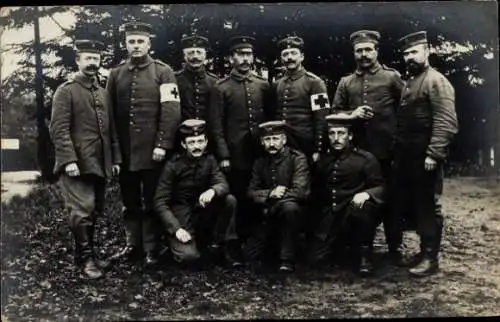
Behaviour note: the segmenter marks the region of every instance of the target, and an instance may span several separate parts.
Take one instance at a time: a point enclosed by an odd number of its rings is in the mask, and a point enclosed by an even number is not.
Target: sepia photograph
[[[297,2],[15,6],[0,8],[1,143],[1,321],[211,320],[481,317],[500,315],[500,126],[498,2],[494,1],[393,1],[389,2]]]

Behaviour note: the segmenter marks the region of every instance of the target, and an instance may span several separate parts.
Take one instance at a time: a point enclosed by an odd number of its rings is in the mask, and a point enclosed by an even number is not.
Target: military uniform
[[[211,133],[210,137],[215,148],[215,154],[218,160],[230,160],[231,168],[228,178],[232,193],[237,197],[241,209],[246,209],[246,190],[250,179],[252,166],[255,159],[262,154],[257,132],[258,124],[269,118],[269,111],[271,99],[271,93],[268,81],[252,72],[244,75],[233,69],[230,75],[216,82],[211,95],[210,110],[208,117],[208,125]],[[238,227],[245,227],[246,216],[240,211],[241,216],[238,220]],[[242,37],[232,41],[238,44],[248,37]],[[242,228],[238,232],[243,233]]]
[[[443,171],[443,163],[447,154],[447,149],[453,137],[458,131],[458,125],[455,107],[455,98],[453,86],[443,75],[430,66],[426,65],[417,73],[409,77],[402,92],[401,105],[397,113],[398,126],[397,126],[391,198],[393,198],[394,213],[415,224],[421,239],[421,250],[432,259],[437,260],[441,239],[443,219],[441,215],[436,212],[436,195],[441,194]],[[409,35],[401,40],[403,50],[420,43],[426,43],[425,31]],[[424,165],[427,155],[437,162],[437,168],[432,171],[426,171]]]
[[[124,214],[127,236],[127,245],[140,250],[141,248],[147,253],[154,251],[156,243],[154,229],[153,197],[162,164],[152,159],[154,148],[161,148],[168,151],[174,148],[176,130],[180,120],[180,102],[175,74],[169,65],[147,55],[136,60],[128,59],[117,66],[110,73],[106,87],[111,95],[116,118],[116,124],[124,163],[120,178],[120,183],[125,210]],[[143,28],[149,32],[151,26],[135,23],[126,26],[126,32],[130,29]],[[144,198],[144,211],[141,203]]]
[[[301,67],[298,71],[291,73],[287,72],[287,75],[277,80],[273,87],[273,91],[277,98],[277,107],[274,118],[284,120],[289,125],[290,133],[288,137],[290,141],[289,144],[303,153],[310,159],[315,152],[321,152],[322,148],[323,133],[325,126],[324,116],[326,112],[330,107],[326,86],[323,80],[319,77]],[[296,48],[303,49],[303,40],[297,37],[290,37],[280,41],[279,46],[282,50],[286,48]]]
[[[373,109],[374,117],[368,120],[357,119],[353,121],[352,129],[354,133],[354,145],[373,154],[380,164],[382,173],[386,181],[389,179],[393,154],[393,144],[396,127],[396,111],[399,104],[402,89],[404,84],[398,71],[377,62],[369,69],[365,71],[357,67],[354,73],[341,78],[334,97],[333,106],[334,112],[342,112],[353,113],[359,106],[368,105]],[[383,213],[384,230],[387,243],[391,251],[397,250],[402,241],[397,233],[391,232],[392,226],[389,221],[398,220],[391,216],[388,207],[384,205]],[[363,42],[378,44],[380,35],[377,31],[362,30],[351,34],[351,41],[355,44]]]
[[[121,163],[121,156],[115,127],[114,127],[112,106],[109,95],[103,88],[99,86],[96,79],[92,79],[82,72],[78,72],[74,77],[59,86],[54,95],[52,105],[52,116],[50,126],[50,134],[55,147],[55,154],[56,160],[54,170],[55,174],[60,174],[60,184],[66,207],[69,213],[69,224],[75,238],[75,260],[77,264],[84,263],[90,259],[94,259],[93,240],[96,216],[104,210],[105,190],[105,178],[112,177],[112,165]],[[99,53],[105,48],[102,43],[91,41],[76,41],[76,47],[81,52]],[[80,172],[79,176],[70,176],[65,173],[65,166],[71,163],[76,163]],[[100,48],[94,51],[90,48]]]
[[[262,217],[253,230],[245,246],[245,254],[250,259],[255,259],[262,255],[270,243],[270,237],[275,231],[280,237],[278,241],[279,247],[279,259],[284,263],[295,263],[296,242],[300,220],[301,209],[310,192],[310,176],[306,157],[301,152],[285,146],[282,151],[275,155],[267,154],[257,160],[253,166],[252,175],[248,190],[248,196],[260,209]],[[279,185],[287,187],[285,194],[281,199],[269,198],[270,192]],[[281,130],[273,127],[275,122],[268,122],[261,125],[264,132],[268,126],[267,132]]]
[[[371,273],[371,257],[376,228],[378,221],[380,205],[384,202],[385,198],[384,188],[385,184],[378,161],[372,154],[348,144],[343,150],[339,151],[333,149],[322,157],[318,163],[313,179],[313,193],[317,199],[317,213],[320,214],[310,247],[309,253],[309,261],[314,264],[323,261],[331,253],[333,245],[344,247],[346,241],[353,249],[357,260],[361,260],[358,267],[367,273]],[[370,196],[360,208],[352,203],[355,195],[364,192]],[[336,121],[333,115],[327,117],[328,126],[350,126],[350,120]]]
[[[200,256],[199,245],[205,246],[208,242],[213,241],[218,244],[237,240],[237,235],[235,229],[235,219],[237,203],[236,198],[229,193],[229,187],[224,175],[221,171],[214,156],[207,153],[198,158],[193,157],[187,153],[183,152],[175,155],[173,159],[166,163],[160,178],[155,197],[155,210],[160,216],[164,227],[168,234],[169,244],[175,259],[179,262],[197,260]],[[211,203],[205,208],[201,207],[198,201],[200,195],[208,189],[214,189],[215,196]],[[179,227],[185,229],[195,238],[184,244],[174,236]]]

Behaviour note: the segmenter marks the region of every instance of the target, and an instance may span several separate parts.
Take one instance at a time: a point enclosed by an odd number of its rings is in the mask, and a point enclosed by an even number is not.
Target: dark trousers
[[[425,171],[424,166],[425,156],[413,157],[410,155],[405,155],[395,160],[394,172],[391,186],[392,210],[393,216],[400,219],[393,222],[398,225],[392,229],[402,235],[403,230],[407,229],[411,230],[415,229],[421,238],[421,244],[422,248],[432,248],[436,257],[441,240],[443,223],[443,219],[438,202],[438,197],[441,193],[443,176],[443,169],[442,164],[438,164],[437,170],[429,171]]]
[[[94,175],[83,175],[76,177],[71,177],[62,173],[59,182],[66,208],[69,214],[69,225],[75,239],[75,259],[77,262],[91,256],[93,251],[93,238],[96,216],[103,212],[105,199],[105,179]]]
[[[371,201],[367,201],[362,208],[356,208],[351,205],[346,206],[343,210],[335,213],[331,212],[327,213],[313,235],[308,252],[308,261],[313,264],[317,264],[326,261],[327,259],[337,247],[344,247],[349,244],[356,251],[361,247],[367,247],[372,248],[375,235],[376,228],[380,220],[379,207]]]
[[[159,219],[154,211],[153,201],[156,188],[161,171],[161,167],[159,166],[154,169],[135,171],[122,170],[119,178],[123,202],[125,207],[123,215],[127,239],[127,245],[136,247],[147,252],[153,251],[157,245]]]
[[[253,230],[244,247],[244,254],[250,261],[259,258],[268,248],[272,244],[277,243],[279,246],[279,259],[282,261],[294,262],[295,260],[299,218],[301,213],[301,209],[298,203],[293,201],[283,201],[276,204],[267,210],[264,210],[263,220],[252,228]]]
[[[237,205],[237,199],[230,194],[223,197],[214,199],[206,208],[199,208],[192,212],[193,218],[194,231],[191,231],[192,236],[192,240],[186,243],[182,243],[174,236],[169,236],[168,240],[174,259],[178,262],[190,262],[196,260],[200,257],[200,248],[205,248],[211,241],[220,244],[226,243],[229,241],[238,239],[235,222]]]
[[[257,209],[247,196],[247,191],[251,176],[252,169],[243,170],[245,169],[232,169],[227,177],[231,192],[238,201],[238,207],[236,219],[236,229],[241,239],[245,240],[250,233],[249,228],[252,224],[255,216],[253,215],[257,210]]]

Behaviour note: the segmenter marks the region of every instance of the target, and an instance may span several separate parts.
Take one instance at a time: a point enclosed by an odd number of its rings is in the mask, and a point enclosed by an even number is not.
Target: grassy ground
[[[384,258],[383,234],[379,231],[377,235],[377,273],[373,278],[361,279],[348,271],[337,268],[327,268],[320,271],[311,271],[299,266],[293,275],[283,276],[272,271],[246,268],[238,271],[217,267],[199,272],[184,270],[168,265],[156,270],[145,272],[122,264],[112,268],[102,280],[85,283],[81,282],[72,267],[72,243],[59,192],[55,186],[45,185],[37,186],[28,197],[15,197],[7,204],[2,204],[1,276],[2,280],[2,321],[11,321],[145,319],[155,320],[176,319],[313,318],[470,316],[500,315],[500,179],[459,178],[447,180],[442,204],[446,219],[439,274],[426,279],[411,279],[404,269],[389,267]],[[117,250],[124,237],[119,215],[121,203],[117,201],[117,188],[114,184],[108,192],[107,216],[98,222],[99,239],[98,244],[108,255]],[[405,237],[409,254],[418,250],[418,238],[410,232]]]

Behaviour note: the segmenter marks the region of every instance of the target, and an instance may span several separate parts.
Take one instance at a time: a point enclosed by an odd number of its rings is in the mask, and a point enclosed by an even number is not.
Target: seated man
[[[307,160],[304,154],[286,146],[285,121],[273,121],[260,124],[259,128],[261,132],[261,142],[266,152],[265,156],[257,159],[253,166],[251,179],[248,190],[248,196],[262,211],[263,216],[262,220],[251,234],[245,246],[245,253],[248,259],[255,259],[261,255],[270,243],[271,236],[278,237],[280,248],[279,258],[281,262],[280,271],[289,272],[294,270],[295,252],[300,210],[300,205],[308,197],[310,189],[310,181]]]
[[[205,133],[205,121],[190,119],[183,121],[178,130],[181,137],[181,144],[185,151],[176,155],[166,163],[159,181],[154,200],[155,209],[160,217],[168,236],[168,240],[174,259],[178,262],[191,262],[197,260],[200,256],[199,247],[206,247],[211,241],[218,248],[221,244],[225,245],[225,257],[229,264],[237,267],[237,237],[235,229],[235,216],[237,201],[229,192],[228,184],[214,157],[206,152],[208,140]]]
[[[313,177],[313,195],[318,204],[319,210],[319,222],[314,232],[309,251],[309,259],[312,264],[317,264],[325,259],[331,252],[334,244],[338,245],[337,241],[349,241],[354,252],[356,263],[356,270],[362,275],[369,275],[373,271],[371,257],[378,217],[378,207],[383,202],[384,182],[378,161],[371,153],[353,147],[352,142],[353,137],[350,126],[351,121],[338,119],[334,113],[326,117],[328,128],[328,135],[330,146],[329,152],[320,159]]]

